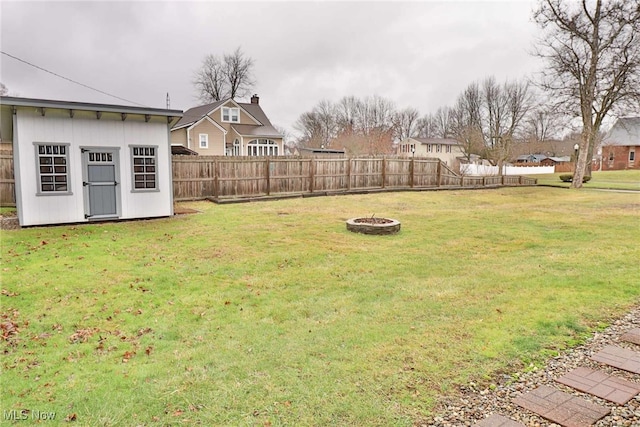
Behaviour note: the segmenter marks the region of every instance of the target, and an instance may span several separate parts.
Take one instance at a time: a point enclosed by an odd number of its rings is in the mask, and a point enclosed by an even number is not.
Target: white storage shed
[[[182,111],[150,108],[8,97],[0,97],[0,136],[3,143],[12,140],[16,201],[20,226],[26,226],[86,222],[94,220],[131,219],[169,216],[173,214],[171,155],[169,129],[182,115]]]

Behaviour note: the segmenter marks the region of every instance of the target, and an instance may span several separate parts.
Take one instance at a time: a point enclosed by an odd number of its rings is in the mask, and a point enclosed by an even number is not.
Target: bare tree
[[[211,54],[206,56],[200,69],[196,72],[193,83],[198,93],[198,97],[202,102],[209,103],[223,99],[227,96],[226,80],[224,76],[224,67],[222,61],[216,56]]]
[[[397,114],[393,103],[387,99],[377,96],[360,99],[351,96],[342,98],[337,104],[326,101],[322,101],[309,112],[303,113],[294,124],[294,128],[302,134],[298,142],[303,146],[347,148],[350,153],[363,154],[386,154],[392,151],[395,124],[394,120]]]
[[[472,154],[479,154],[484,156],[501,170],[504,163],[511,155],[511,146],[521,132],[523,122],[532,106],[532,97],[527,82],[506,82],[501,85],[497,83],[494,77],[488,77],[480,84],[476,82],[472,83],[459,95],[453,108],[440,108],[434,117],[436,137],[453,137],[460,143],[466,158],[470,160]]]
[[[580,188],[585,174],[589,174],[591,160],[601,126],[606,116],[618,109],[640,108],[640,0],[583,0],[579,3],[565,0],[542,0],[533,15],[544,34],[538,43],[535,54],[545,60],[547,65],[541,76],[541,86],[552,93],[558,104],[582,120],[582,134],[578,159],[571,187]]]
[[[416,130],[416,126],[419,115],[419,112],[415,108],[409,107],[396,113],[393,119],[394,125],[395,136],[397,140],[401,141],[410,137],[415,136]]]
[[[478,88],[477,84],[472,84],[473,90],[465,90],[458,98],[454,107],[450,109],[450,122],[451,136],[459,142],[465,157],[469,162],[473,154],[482,154],[485,148],[484,138],[480,120],[479,99],[480,93],[474,89]]]
[[[558,138],[563,126],[563,118],[557,109],[552,105],[549,106],[549,101],[539,102],[537,106],[533,107],[531,112],[526,119],[524,125],[524,139],[530,142],[536,142],[545,141],[554,138]]]
[[[338,129],[338,133],[345,134],[345,135],[352,134],[355,130],[355,123],[359,108],[358,105],[360,101],[355,96],[345,96],[337,104],[335,108],[336,116],[336,122]]]
[[[511,147],[516,136],[519,131],[524,118],[531,108],[531,98],[527,83],[513,82],[505,82],[501,87],[492,76],[484,80],[482,87],[483,103],[485,114],[483,129],[487,146],[487,157],[493,164],[497,165],[501,174],[503,164],[511,155]]]
[[[432,138],[436,137],[436,128],[434,116],[431,114],[427,114],[421,118],[417,120],[416,125],[416,132],[418,137],[423,138]]]
[[[438,108],[433,116],[435,129],[435,136],[442,138],[449,138],[453,136],[452,123],[452,117],[453,113],[451,108],[446,106]]]
[[[4,83],[0,82],[0,96],[4,96],[8,95],[9,91],[8,89]]]
[[[255,83],[252,73],[253,69],[253,60],[245,56],[239,46],[232,54],[224,55],[224,74],[226,78],[228,86],[228,96],[233,99],[237,97],[243,97],[249,94]]]
[[[198,98],[203,102],[208,103],[228,98],[242,97],[248,95],[255,83],[253,79],[253,59],[245,57],[240,48],[238,48],[231,54],[226,54],[221,58],[212,54],[206,56],[203,61],[200,69],[196,71],[192,84],[193,83],[198,93]]]
[[[323,129],[322,120],[320,119],[315,111],[310,111],[302,114],[296,121],[293,126],[301,135],[296,144],[301,147],[308,147],[319,148],[329,143],[326,137],[327,133],[325,129]]]

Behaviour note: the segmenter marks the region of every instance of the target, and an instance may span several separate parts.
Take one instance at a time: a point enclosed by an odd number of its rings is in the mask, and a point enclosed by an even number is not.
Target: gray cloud
[[[498,79],[526,77],[539,65],[527,52],[533,41],[535,28],[530,19],[532,3],[528,1],[410,2],[255,2],[1,2],[2,50],[64,76],[126,99],[154,107],[164,107],[166,93],[170,92],[172,108],[186,109],[198,104],[190,81],[205,55],[229,53],[239,46],[255,61],[256,89],[263,107],[274,123],[290,129],[298,116],[324,99],[335,101],[346,95],[366,96],[376,94],[391,99],[400,108],[411,106],[425,114],[454,101],[458,93],[471,82],[494,74]],[[27,97],[110,103],[124,103],[20,63],[3,55],[0,59],[1,79],[12,92]]]

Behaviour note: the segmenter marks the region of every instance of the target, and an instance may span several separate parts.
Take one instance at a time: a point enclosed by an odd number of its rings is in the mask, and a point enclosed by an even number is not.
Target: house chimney
[[[251,98],[251,104],[259,104],[259,98],[257,94],[254,94]]]

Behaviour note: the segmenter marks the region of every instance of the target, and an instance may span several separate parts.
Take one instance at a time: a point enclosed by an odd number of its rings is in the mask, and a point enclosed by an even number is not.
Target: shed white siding
[[[13,134],[16,178],[16,194],[20,224],[24,226],[80,222],[86,221],[85,196],[83,189],[83,175],[82,148],[115,148],[118,153],[117,175],[121,179],[115,189],[119,194],[118,218],[123,219],[169,216],[173,213],[172,201],[171,160],[167,118],[153,115],[147,123],[143,115],[128,115],[124,121],[120,113],[103,113],[98,120],[95,111],[75,111],[72,118],[69,110],[57,109],[46,109],[44,117],[37,108],[18,108],[14,117]],[[68,144],[68,169],[71,194],[54,194],[38,195],[38,175],[35,143]],[[157,151],[157,190],[145,192],[133,191],[131,145],[155,146]]]

